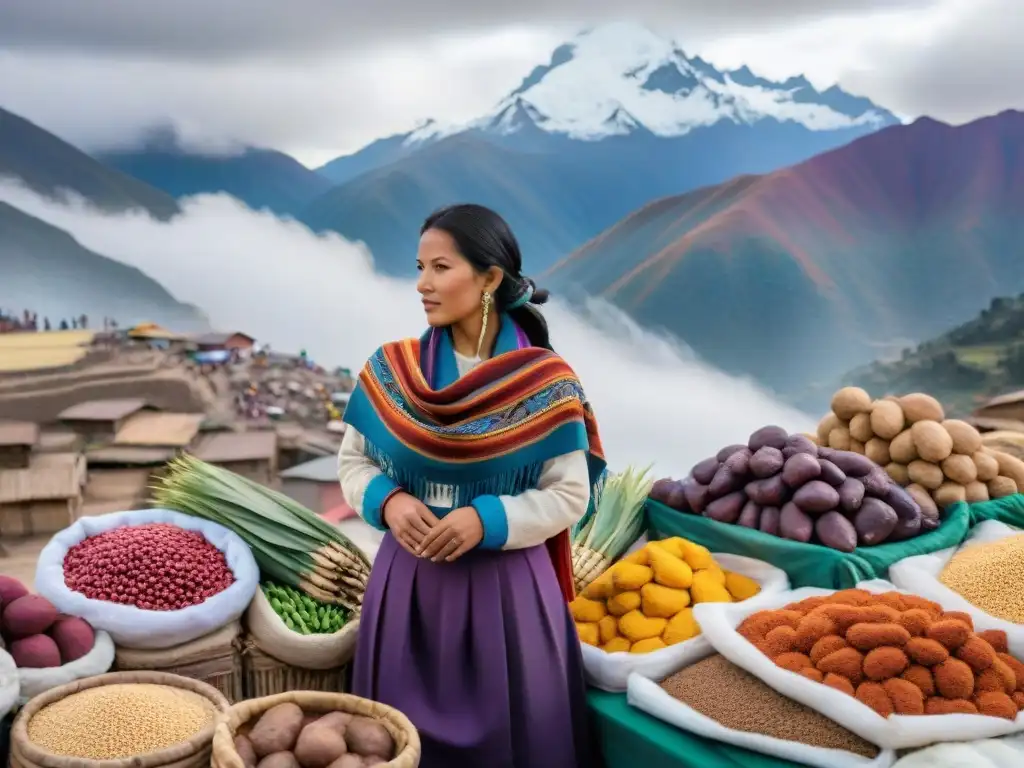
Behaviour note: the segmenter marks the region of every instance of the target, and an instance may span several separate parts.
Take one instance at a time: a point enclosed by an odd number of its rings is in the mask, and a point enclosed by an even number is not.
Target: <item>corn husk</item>
[[[644,504],[654,482],[650,466],[637,473],[631,466],[621,473],[610,476],[606,479],[599,503],[590,519],[575,534],[572,547],[573,573],[577,591],[581,590],[600,575],[632,545],[643,532],[644,518],[643,514]]]
[[[359,610],[370,570],[369,559],[339,530],[287,496],[225,469],[201,461],[190,455],[185,455],[170,462],[168,471],[153,488],[153,501],[157,505],[221,524],[238,534],[250,547],[264,577],[292,586],[323,602],[340,604],[351,610]]]

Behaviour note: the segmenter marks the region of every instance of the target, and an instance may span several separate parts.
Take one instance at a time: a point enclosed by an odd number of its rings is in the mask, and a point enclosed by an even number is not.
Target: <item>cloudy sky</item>
[[[447,122],[469,119],[487,110],[560,44],[584,26],[623,18],[623,5],[639,21],[725,69],[747,64],[757,73],[776,78],[803,73],[820,88],[837,83],[907,117],[927,114],[956,123],[1024,104],[1024,17],[1020,0],[631,0],[372,0],[178,0],[172,4],[126,0],[13,0],[0,4],[0,105],[34,120],[88,150],[125,145],[155,125],[173,121],[188,138],[211,145],[231,139],[281,149],[314,166],[379,137],[402,131],[430,116]]]

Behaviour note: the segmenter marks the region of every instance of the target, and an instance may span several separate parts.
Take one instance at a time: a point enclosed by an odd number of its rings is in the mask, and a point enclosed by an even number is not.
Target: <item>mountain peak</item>
[[[646,26],[632,22],[613,22],[584,30],[554,50],[548,63],[536,67],[518,86],[486,114],[467,124],[445,125],[430,121],[411,132],[404,143],[412,145],[471,129],[503,135],[536,130],[580,140],[595,141],[640,130],[662,137],[682,136],[695,129],[725,121],[737,124],[751,124],[764,120],[798,123],[815,132],[857,127],[878,128],[898,121],[892,114],[861,97],[851,95],[835,86],[820,94],[802,74],[777,82],[757,75],[746,66],[725,73],[699,57],[690,58],[672,39],[659,35]]]

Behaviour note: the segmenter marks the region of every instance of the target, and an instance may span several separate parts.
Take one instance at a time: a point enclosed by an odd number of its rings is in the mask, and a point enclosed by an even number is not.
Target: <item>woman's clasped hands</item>
[[[483,538],[483,527],[478,514],[473,507],[462,507],[451,511],[442,518],[437,518],[423,502],[408,493],[400,492],[391,497],[386,503],[383,510],[383,520],[400,545],[413,555],[437,562],[452,562],[478,545]]]

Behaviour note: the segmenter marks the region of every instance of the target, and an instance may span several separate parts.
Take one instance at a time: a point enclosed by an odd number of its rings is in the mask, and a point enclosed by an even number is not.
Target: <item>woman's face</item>
[[[421,295],[428,323],[434,327],[443,327],[455,324],[481,312],[481,300],[484,292],[489,291],[493,294],[501,280],[501,270],[496,268],[484,273],[478,272],[458,250],[455,241],[446,231],[430,229],[421,236],[417,259],[419,274],[417,289]]]

